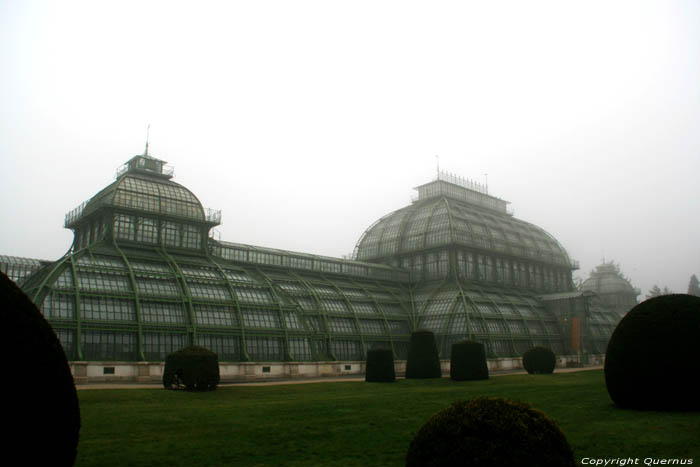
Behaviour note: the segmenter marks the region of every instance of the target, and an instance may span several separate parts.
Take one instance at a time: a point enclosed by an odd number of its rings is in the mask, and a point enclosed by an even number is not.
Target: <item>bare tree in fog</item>
[[[697,278],[695,274],[693,274],[690,279],[687,293],[690,295],[699,296],[700,296],[700,283]]]
[[[646,299],[648,299],[659,296],[664,295],[669,295],[673,293],[672,289],[671,291],[667,286],[664,286],[663,290],[662,290],[655,284],[646,296]]]

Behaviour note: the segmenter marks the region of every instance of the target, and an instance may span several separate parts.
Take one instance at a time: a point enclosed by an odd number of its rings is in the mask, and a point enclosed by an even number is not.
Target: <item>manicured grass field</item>
[[[189,393],[159,389],[79,390],[82,423],[76,466],[242,466],[317,465],[360,466],[403,465],[405,453],[414,434],[429,417],[455,400],[487,395],[526,401],[558,422],[573,448],[577,461],[587,458],[605,459],[639,458],[639,465],[644,465],[644,459],[694,459],[693,465],[700,465],[700,413],[645,412],[621,410],[613,406],[606,392],[602,370],[549,374],[496,376],[484,381],[456,383],[447,378],[430,380],[401,380],[395,383],[342,382],[286,385],[221,387],[215,392]]]

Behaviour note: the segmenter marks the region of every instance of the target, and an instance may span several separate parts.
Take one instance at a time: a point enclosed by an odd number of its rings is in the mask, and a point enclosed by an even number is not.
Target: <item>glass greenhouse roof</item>
[[[0,255],[0,271],[2,271],[12,280],[17,283],[19,283],[26,277],[43,266],[50,263],[49,261],[14,256]]]
[[[534,225],[517,219],[503,212],[499,212],[468,202],[445,196],[429,196],[381,218],[366,231],[357,243],[355,250],[355,259],[362,261],[370,261],[434,248],[439,246],[458,245],[480,250],[485,250],[567,267],[575,266],[562,246],[550,235],[542,229]]]
[[[302,253],[236,243],[211,240],[211,253],[217,257],[228,260],[276,266],[280,266],[298,269],[380,279],[387,279],[407,282],[409,278],[409,273],[400,269],[380,264]]]
[[[418,328],[431,330],[436,334],[443,359],[450,355],[451,345],[461,340],[467,335],[473,340],[484,343],[488,356],[520,355],[526,350],[539,344],[553,349],[556,353],[561,354],[564,350],[564,338],[563,331],[557,318],[538,301],[534,295],[515,288],[508,289],[461,283],[456,280],[418,286],[413,293],[415,310],[417,314]]]
[[[344,277],[309,272],[302,275],[289,270],[241,264],[215,258],[176,256],[154,249],[113,249],[105,245],[69,254],[42,273],[34,275],[24,289],[32,296],[70,350],[71,358],[104,359],[118,358],[103,348],[88,345],[90,335],[96,343],[112,333],[119,342],[129,341],[128,359],[162,359],[185,339],[207,344],[220,353],[220,359],[305,360],[317,359],[346,360],[361,359],[367,349],[377,345],[393,348],[398,355],[404,355],[411,326],[407,290],[392,282]]]
[[[537,226],[515,219],[506,209],[507,202],[489,195],[485,186],[444,175],[436,181],[418,187],[419,197],[413,204],[381,218],[357,242],[354,260],[336,258],[215,240],[208,235],[212,226],[220,223],[220,211],[205,210],[192,192],[171,180],[173,171],[164,162],[146,155],[132,157],[118,173],[115,181],[66,216],[65,225],[75,231],[73,246],[65,256],[52,263],[23,258],[0,257],[0,268],[24,279],[22,286],[54,328],[70,360],[157,361],[190,343],[213,349],[222,361],[339,361],[364,360],[367,350],[379,346],[392,349],[396,358],[405,360],[411,331],[422,328],[436,332],[442,358],[449,358],[452,343],[469,338],[484,343],[490,357],[518,356],[534,345],[550,346],[557,354],[567,350],[569,332],[557,306],[573,299],[584,303],[584,293],[571,292],[570,258],[555,239]],[[591,345],[602,350],[617,318],[594,302],[584,316],[590,316]],[[561,294],[536,295],[536,291],[557,291]]]
[[[172,171],[163,172],[165,163],[149,156],[136,156],[126,164],[122,170],[118,171],[117,180],[102,190],[90,199],[65,215],[65,226],[70,228],[82,217],[103,207],[111,207],[124,208],[145,213],[210,222],[217,225],[221,220],[221,211],[205,210],[195,195],[186,188],[170,180]],[[140,162],[144,162],[144,168],[140,168]]]

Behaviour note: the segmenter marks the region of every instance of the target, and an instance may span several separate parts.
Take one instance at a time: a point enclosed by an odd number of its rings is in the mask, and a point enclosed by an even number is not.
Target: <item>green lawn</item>
[[[286,385],[220,387],[217,391],[206,393],[189,393],[159,389],[78,390],[82,421],[76,466],[158,466],[243,465],[247,466],[310,465],[403,465],[405,452],[413,435],[430,416],[456,399],[467,399],[482,395],[505,397],[528,402],[557,421],[566,435],[579,462],[585,457],[601,459],[639,458],[639,465],[644,465],[644,459],[694,459],[693,464],[700,465],[700,412],[682,413],[626,411],[615,408],[607,395],[602,370],[545,375],[513,375],[492,377],[485,381],[457,383],[445,378],[433,380],[401,380],[395,383],[342,382]]]

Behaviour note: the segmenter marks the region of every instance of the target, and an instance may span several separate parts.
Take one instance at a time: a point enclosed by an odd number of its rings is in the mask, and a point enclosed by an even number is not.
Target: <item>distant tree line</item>
[[[664,286],[663,290],[659,288],[659,286],[655,284],[646,295],[646,299],[651,299],[649,298],[657,297],[663,295],[669,295],[673,293],[667,286]]]
[[[690,278],[687,293],[689,295],[700,296],[700,282],[694,273]],[[664,286],[663,291],[658,285],[654,285],[646,296],[647,299],[663,295],[669,295],[673,293],[668,287]]]

